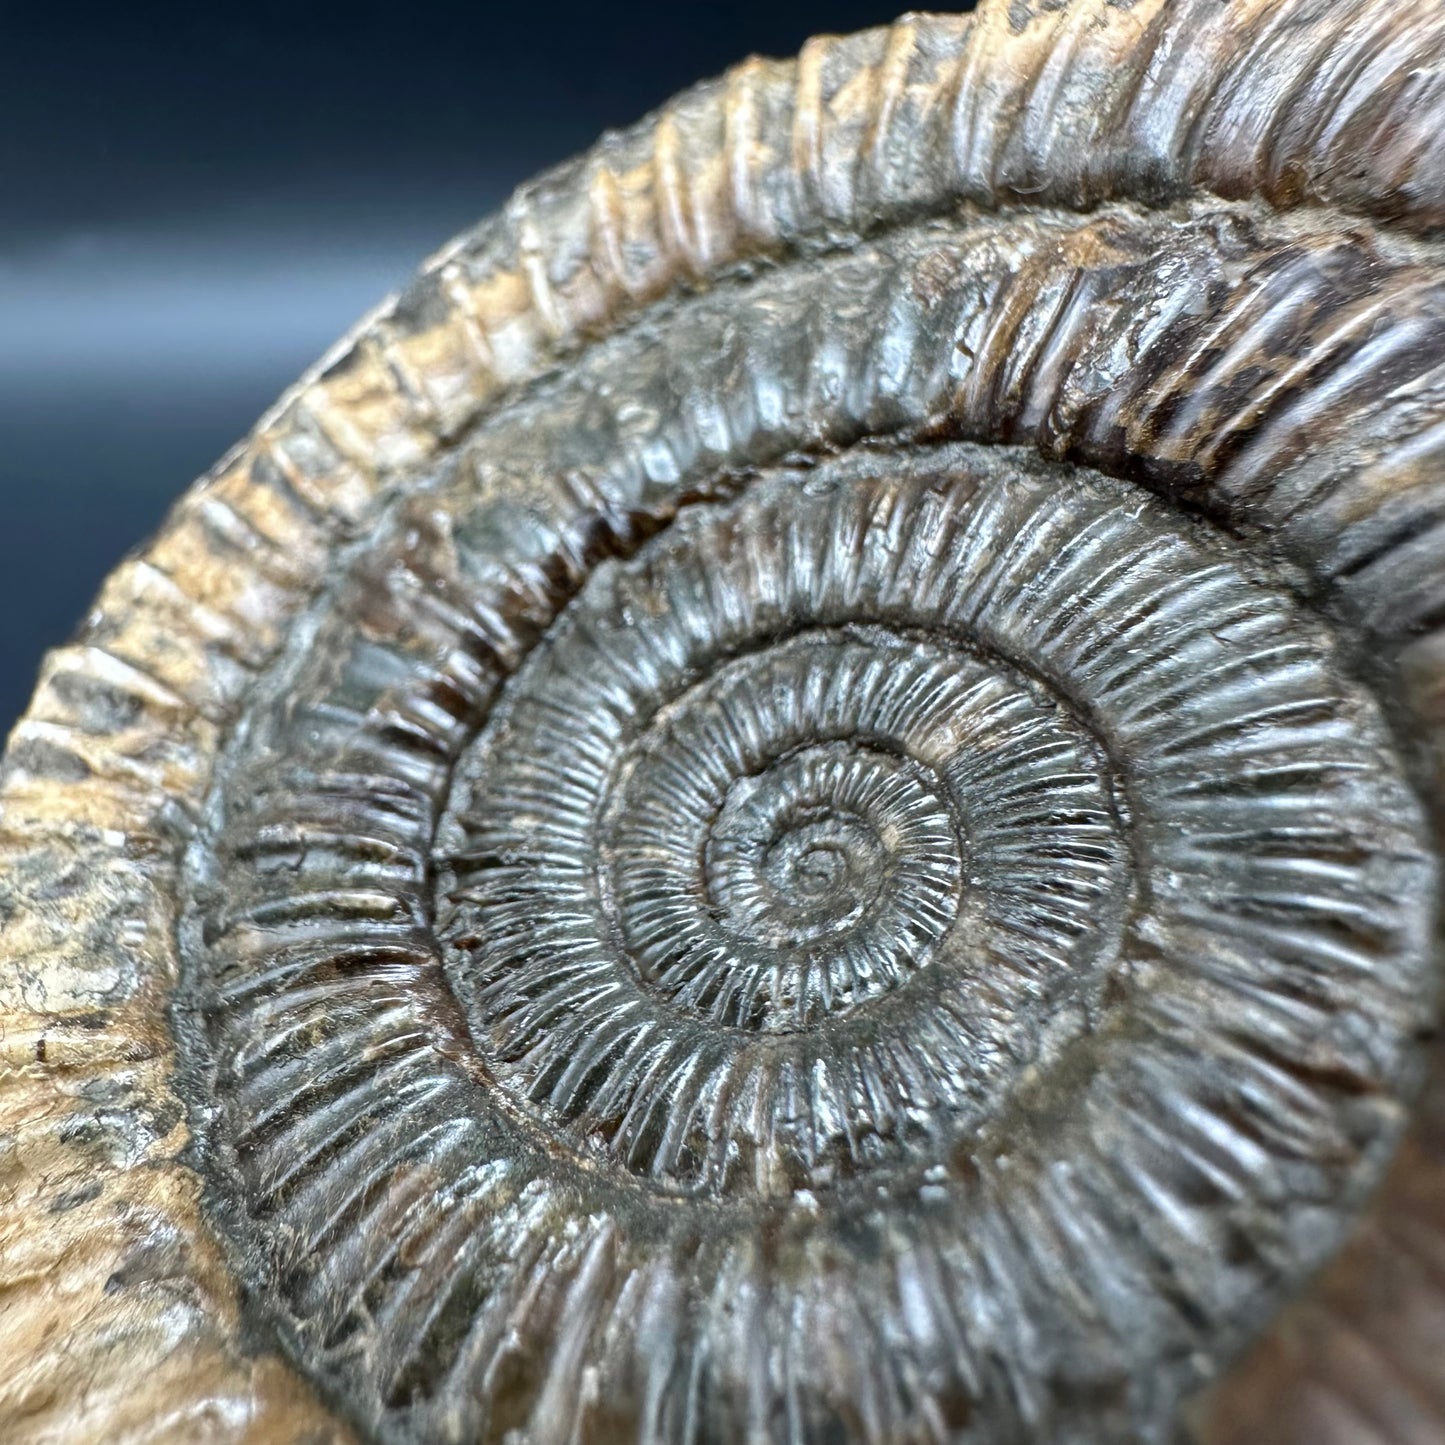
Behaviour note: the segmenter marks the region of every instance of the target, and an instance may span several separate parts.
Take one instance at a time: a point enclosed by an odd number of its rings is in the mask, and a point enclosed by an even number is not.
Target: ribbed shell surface
[[[110,578],[74,641],[49,656],[0,780],[0,1436],[13,1441],[1012,1442],[1445,1442],[1445,1059],[1432,1037],[1441,964],[1436,907],[1445,712],[1445,9],[1433,0],[986,0],[977,12],[811,42],[796,62],[750,61],[534,184],[436,256],[280,402]]]

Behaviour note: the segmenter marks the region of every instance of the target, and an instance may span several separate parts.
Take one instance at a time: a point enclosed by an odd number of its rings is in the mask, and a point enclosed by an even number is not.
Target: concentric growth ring
[[[451,974],[501,1080],[646,1175],[731,1190],[741,1158],[753,1161],[763,1191],[821,1185],[917,1135],[953,1136],[961,1122],[999,1108],[1009,1073],[1036,1061],[1043,1033],[1085,1018],[1116,961],[1128,875],[1105,754],[1054,693],[997,656],[970,652],[964,620],[917,593],[925,548],[962,526],[966,497],[922,478],[901,489],[866,480],[767,485],[738,506],[688,518],[629,565],[602,569],[517,676],[462,768],[463,788],[443,837],[454,859]],[[879,1066],[877,1030],[902,1049],[927,1048],[906,1072]],[[785,1079],[809,1079],[819,1104],[799,1116]],[[885,1019],[865,1006],[902,989]]]
[[[1228,844],[1250,824],[1301,812],[1320,822],[1342,806],[1329,777],[1343,763],[1321,739],[1323,658],[1279,596],[1253,582],[1221,553],[1099,482],[1060,493],[1021,478],[895,477],[887,466],[762,485],[737,505],[688,517],[629,564],[602,567],[520,672],[467,757],[443,841],[453,856],[450,974],[498,1081],[575,1140],[659,1181],[732,1194],[744,1181],[768,1194],[822,1186],[875,1160],[931,1159],[1004,1111],[1015,1080],[1103,1021],[1106,984],[1119,993],[1144,962],[1196,973],[1201,912],[1227,908],[1255,866]],[[1131,947],[1120,954],[1129,897],[1143,900]],[[1078,569],[1106,552],[1105,587]],[[1239,689],[1247,679],[1251,713],[1238,714]]]

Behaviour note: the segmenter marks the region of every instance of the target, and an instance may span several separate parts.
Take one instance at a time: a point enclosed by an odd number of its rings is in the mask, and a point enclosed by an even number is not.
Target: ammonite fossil
[[[889,29],[810,43],[796,63],[749,62],[533,185],[438,256],[296,388],[112,576],[74,643],[53,654],[5,758],[0,866],[3,1214],[0,1218],[0,1436],[9,1441],[653,1442],[1421,1445],[1445,1440],[1445,1059],[1431,1042],[1442,961],[1436,923],[1445,677],[1445,19],[1437,0],[988,0],[973,17],[910,16]]]

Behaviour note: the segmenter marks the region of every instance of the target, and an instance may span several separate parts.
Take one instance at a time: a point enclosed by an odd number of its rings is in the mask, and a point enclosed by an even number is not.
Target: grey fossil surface
[[[972,17],[909,15],[888,30],[812,41],[796,62],[750,61],[541,180],[443,251],[277,405],[110,578],[79,636],[50,657],[0,776],[0,1433],[14,1441],[422,1442],[1175,1445],[1431,1445],[1445,1433],[1445,1057],[1436,1041],[1445,589],[1445,8],[1433,0],[987,0]]]

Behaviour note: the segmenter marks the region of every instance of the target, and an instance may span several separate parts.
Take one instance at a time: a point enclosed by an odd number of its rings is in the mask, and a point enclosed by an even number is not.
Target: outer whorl
[[[1445,1059],[1434,1045],[1445,638],[1445,11],[1431,0],[987,0],[978,13],[811,43],[796,63],[750,62],[520,192],[503,212],[439,253],[179,502],[157,539],[115,571],[74,643],[53,654],[5,756],[0,854],[2,1432],[6,1441],[907,1442],[1394,1442],[1445,1441]]]

